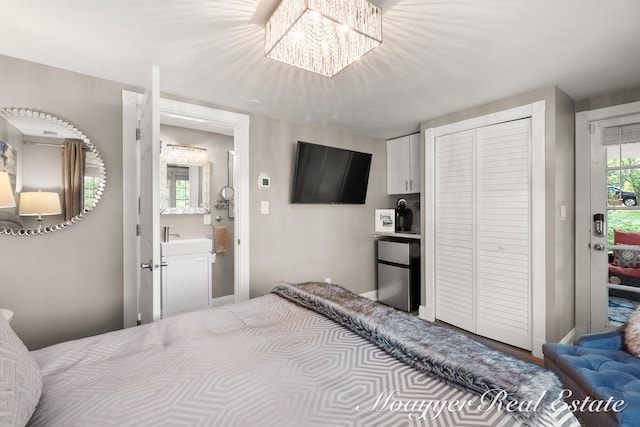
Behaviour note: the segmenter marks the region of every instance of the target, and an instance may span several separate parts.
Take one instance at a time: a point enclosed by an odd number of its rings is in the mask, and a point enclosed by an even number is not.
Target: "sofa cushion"
[[[635,425],[627,420],[640,420],[640,360],[625,351],[574,346],[558,344],[545,345],[545,358],[550,358],[558,369],[565,375],[571,378],[584,394],[591,396],[595,399],[605,401],[611,397],[615,401],[623,400],[625,404],[624,411],[613,414],[622,425]]]
[[[640,358],[640,307],[635,310],[635,311],[629,318],[627,322],[624,327],[624,343],[628,351],[633,355],[638,358]]]
[[[614,265],[626,268],[640,268],[640,250],[622,249],[617,249],[613,251],[613,263]],[[619,245],[640,245],[640,232],[622,232],[614,229],[614,244]]]

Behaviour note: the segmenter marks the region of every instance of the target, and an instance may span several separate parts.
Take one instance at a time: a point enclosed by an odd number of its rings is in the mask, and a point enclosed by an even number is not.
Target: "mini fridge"
[[[420,302],[420,242],[414,239],[382,238],[377,241],[377,261],[378,301],[382,303],[410,313],[418,309]]]

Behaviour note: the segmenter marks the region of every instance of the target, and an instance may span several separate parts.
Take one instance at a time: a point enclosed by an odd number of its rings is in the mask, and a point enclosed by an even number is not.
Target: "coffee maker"
[[[405,233],[411,232],[413,215],[411,209],[407,207],[407,201],[404,198],[398,199],[397,204],[395,211],[395,231]]]

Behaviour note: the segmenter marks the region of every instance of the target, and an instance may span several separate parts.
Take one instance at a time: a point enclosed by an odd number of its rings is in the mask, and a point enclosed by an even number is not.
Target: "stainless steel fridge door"
[[[388,241],[382,240],[378,240],[378,260],[405,265],[410,265],[410,244],[403,242]]]
[[[386,264],[378,263],[378,301],[387,305],[406,311],[410,311],[410,269]]]

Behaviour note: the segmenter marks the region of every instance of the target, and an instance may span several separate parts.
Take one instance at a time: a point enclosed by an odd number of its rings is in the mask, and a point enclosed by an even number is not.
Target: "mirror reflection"
[[[71,124],[48,113],[28,109],[0,108],[0,233],[21,235],[33,235],[59,230],[76,222],[95,207],[103,192],[106,178],[104,163],[97,149],[88,137]],[[1,175],[5,175],[8,185],[3,185]],[[1,201],[8,196],[13,196],[13,203],[9,200]]]
[[[160,159],[160,202],[161,214],[202,214],[210,212],[210,163],[207,157],[207,150],[203,148],[170,144],[162,145]]]

